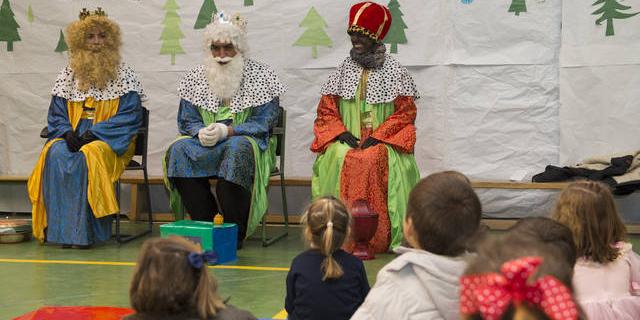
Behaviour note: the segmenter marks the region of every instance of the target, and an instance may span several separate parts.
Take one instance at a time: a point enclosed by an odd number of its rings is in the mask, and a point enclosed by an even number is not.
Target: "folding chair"
[[[279,165],[274,168],[270,174],[270,177],[279,176],[280,178],[280,182],[282,201],[282,206],[284,217],[284,223],[285,229],[284,231],[269,238],[267,238],[266,231],[266,221],[267,215],[265,214],[262,219],[261,224],[262,228],[261,233],[261,238],[263,247],[266,247],[287,236],[288,234],[288,225],[289,225],[287,204],[284,172],[285,156],[286,117],[286,110],[279,106],[279,115],[277,125],[272,129],[271,134],[276,137],[276,147],[275,154]]]
[[[141,157],[140,162],[132,159],[125,168],[125,170],[143,171],[144,182],[146,197],[148,207],[148,226],[146,230],[132,235],[121,234],[120,227],[121,213],[117,213],[115,218],[116,222],[116,232],[115,237],[117,242],[122,244],[151,233],[152,231],[153,220],[152,207],[147,167],[148,132],[149,124],[149,110],[142,106],[143,118],[143,124],[138,130],[136,138],[134,157]],[[120,202],[120,181],[118,181],[116,188],[118,203]]]

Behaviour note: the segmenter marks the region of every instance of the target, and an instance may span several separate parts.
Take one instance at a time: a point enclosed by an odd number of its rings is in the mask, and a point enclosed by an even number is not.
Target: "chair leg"
[[[287,200],[286,193],[286,186],[284,185],[285,177],[284,179],[284,174],[281,170],[280,178],[281,184],[280,182],[281,189],[282,205],[284,217],[285,228],[285,232],[288,234],[289,219],[288,214]]]
[[[152,232],[153,222],[152,204],[150,194],[150,188],[146,166],[143,170],[144,177],[145,183],[146,195],[147,201],[148,207],[147,205],[148,213],[148,232],[150,233]]]
[[[136,234],[128,235],[120,235],[120,220],[119,213],[116,217],[116,241],[121,244],[126,243],[151,233],[152,231],[152,212],[151,205],[150,190],[147,171],[146,168],[142,168],[143,172],[145,182],[144,182],[148,207],[149,217],[148,228],[144,231]],[[118,195],[119,193],[119,187],[118,189]],[[119,200],[119,194],[118,197]]]
[[[120,237],[121,237],[120,232],[120,212],[117,212],[115,217],[116,223],[116,240],[119,244],[121,240]],[[121,185],[119,179],[116,183],[116,198],[118,205],[119,207],[120,205],[120,192],[121,194],[120,187]]]
[[[280,181],[282,200],[282,206],[283,210],[285,227],[285,231],[270,238],[266,238],[266,214],[262,220],[262,246],[265,247],[269,246],[279,240],[287,236],[288,236],[288,210],[287,206],[285,189],[284,180],[284,176],[282,172],[280,175]]]

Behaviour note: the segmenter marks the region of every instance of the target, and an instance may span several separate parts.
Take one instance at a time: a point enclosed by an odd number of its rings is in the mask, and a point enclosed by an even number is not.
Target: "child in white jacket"
[[[419,319],[423,320],[436,319],[459,319],[459,278],[463,273],[468,260],[467,245],[479,230],[481,214],[481,204],[468,179],[461,173],[450,171],[433,174],[421,180],[410,193],[403,229],[406,242],[413,248],[399,247],[394,252],[401,254],[379,271],[375,285],[369,293],[364,302],[351,319]]]

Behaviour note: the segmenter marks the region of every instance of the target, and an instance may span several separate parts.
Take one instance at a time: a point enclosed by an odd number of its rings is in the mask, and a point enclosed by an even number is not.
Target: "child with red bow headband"
[[[572,183],[564,189],[557,200],[553,218],[571,229],[577,250],[578,258],[574,268],[573,283],[575,287],[577,299],[581,304],[590,319],[640,319],[640,258],[632,249],[631,243],[625,242],[626,234],[625,227],[617,212],[614,200],[608,186],[597,182],[584,180]]]
[[[524,319],[574,320],[582,318],[580,308],[574,299],[571,284],[572,267],[563,256],[563,250],[557,246],[541,242],[525,235],[521,240],[513,237],[504,237],[500,239],[488,238],[478,248],[477,257],[471,262],[460,280],[460,312],[463,319],[471,320],[482,319],[489,320]]]

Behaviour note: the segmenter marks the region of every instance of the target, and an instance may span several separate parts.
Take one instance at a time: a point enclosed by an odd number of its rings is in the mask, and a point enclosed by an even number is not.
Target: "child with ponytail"
[[[337,320],[350,318],[364,300],[370,288],[363,263],[357,258],[341,249],[349,232],[350,218],[349,212],[341,201],[333,197],[322,197],[312,202],[306,210],[303,216],[303,221],[305,225],[304,234],[310,248],[293,259],[286,281],[287,293],[285,305],[289,320],[304,319],[330,319]]]

